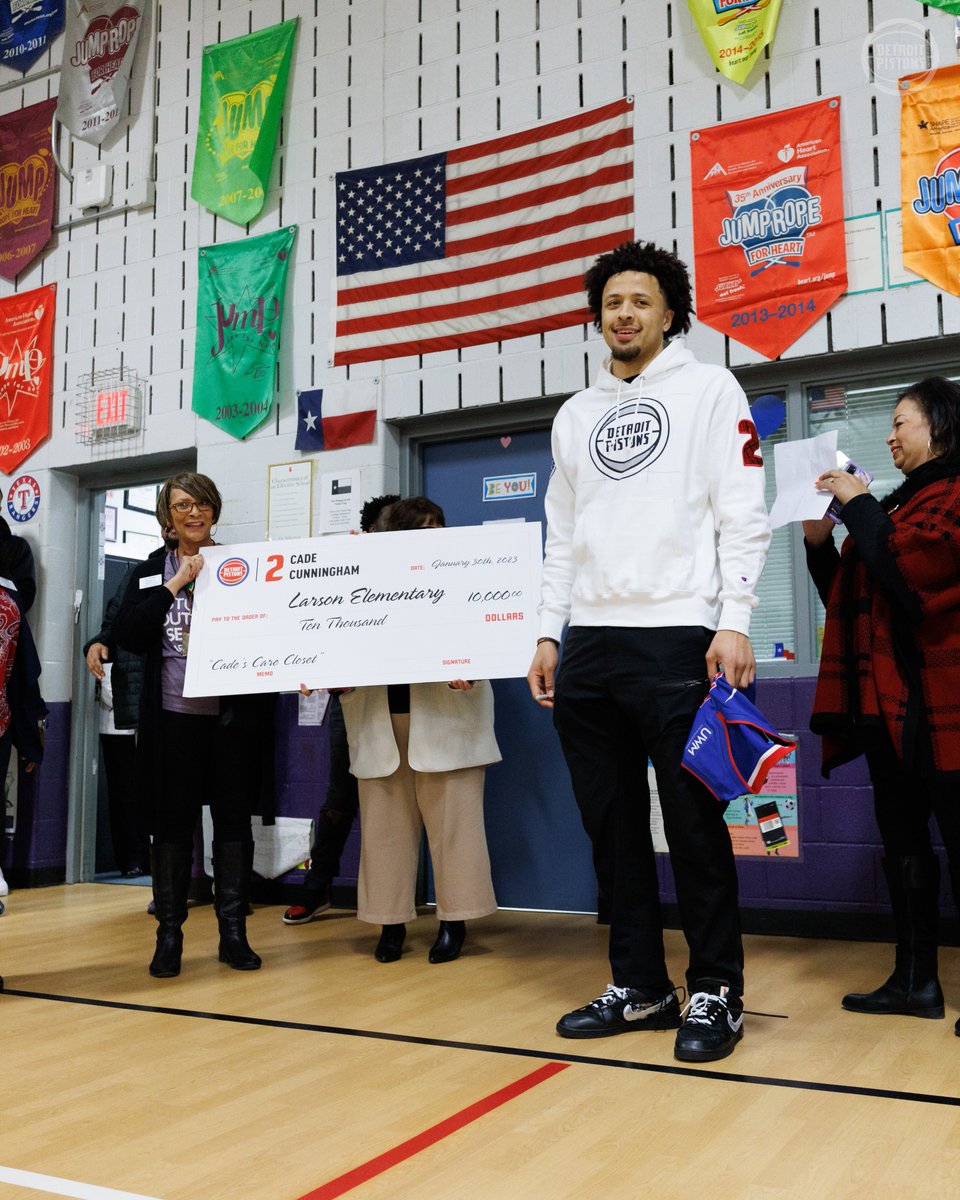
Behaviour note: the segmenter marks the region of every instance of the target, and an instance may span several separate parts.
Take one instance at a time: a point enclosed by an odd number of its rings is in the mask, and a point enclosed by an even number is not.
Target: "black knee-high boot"
[[[262,960],[249,946],[246,934],[246,920],[249,904],[250,878],[254,848],[252,842],[213,843],[213,858],[215,901],[220,936],[219,947],[219,960],[238,970],[254,970],[260,968]]]
[[[860,1013],[910,1015],[931,1019],[942,1019],[944,1015],[944,999],[938,977],[938,952],[940,863],[935,853],[883,859],[883,866],[890,892],[896,935],[895,969],[887,981],[871,993],[850,993],[843,998],[842,1008]]]
[[[156,950],[149,969],[152,976],[160,978],[172,977],[180,974],[183,941],[182,926],[187,917],[187,898],[192,862],[192,846],[173,843],[161,843],[153,846],[153,887],[155,914],[158,924],[156,938]]]

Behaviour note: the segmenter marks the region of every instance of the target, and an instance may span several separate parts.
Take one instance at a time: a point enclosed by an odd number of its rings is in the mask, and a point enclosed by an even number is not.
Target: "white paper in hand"
[[[774,446],[774,457],[777,494],[770,512],[771,527],[776,528],[791,522],[824,518],[832,498],[829,494],[818,493],[813,483],[821,474],[837,466],[837,430],[832,430],[808,439],[795,440]]]

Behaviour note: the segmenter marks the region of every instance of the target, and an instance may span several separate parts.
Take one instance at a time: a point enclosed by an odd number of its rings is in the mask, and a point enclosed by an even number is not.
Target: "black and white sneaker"
[[[741,1001],[724,985],[720,985],[717,991],[698,991],[693,994],[683,1013],[683,1023],[677,1033],[675,1048],[675,1058],[682,1061],[704,1062],[718,1060],[729,1056],[743,1036],[743,1010]]]
[[[556,1029],[561,1036],[569,1038],[597,1038],[635,1031],[677,1029],[680,1024],[680,1009],[676,992],[672,989],[665,994],[650,993],[639,989],[620,987],[610,984],[602,995],[585,1006],[564,1015],[557,1024]]]

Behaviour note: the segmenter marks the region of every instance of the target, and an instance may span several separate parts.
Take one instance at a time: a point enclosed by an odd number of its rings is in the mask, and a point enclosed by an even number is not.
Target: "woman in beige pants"
[[[484,767],[501,759],[493,729],[493,694],[489,682],[460,681],[364,687],[344,694],[340,699],[348,737],[352,773],[358,778],[362,833],[358,904],[359,919],[383,926],[375,954],[382,963],[400,958],[408,921],[415,919],[415,886],[422,829],[426,829],[432,859],[440,930],[428,958],[433,963],[453,961],[460,953],[465,935],[465,921],[496,911],[483,818]],[[423,496],[394,503],[385,520],[385,531],[444,526],[443,510]]]
[[[382,962],[396,961],[401,955],[406,923],[416,918],[415,887],[422,829],[426,829],[432,860],[440,931],[428,957],[432,963],[450,961],[459,955],[465,935],[464,922],[496,910],[483,819],[484,766],[501,759],[493,732],[493,695],[486,680],[470,685],[458,680],[456,684],[434,683],[409,685],[409,711],[391,711],[387,686],[362,688],[341,697],[351,753],[351,771],[358,777],[362,834],[357,916],[363,921],[384,926],[375,956]]]

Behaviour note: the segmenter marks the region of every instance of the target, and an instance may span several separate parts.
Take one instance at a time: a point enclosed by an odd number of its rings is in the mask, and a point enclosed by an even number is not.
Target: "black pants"
[[[100,745],[106,779],[111,837],[116,865],[122,873],[138,868],[148,875],[150,867],[148,841],[137,796],[136,765],[136,738],[130,735],[100,733]]]
[[[955,900],[960,910],[960,788],[956,783],[924,777],[906,766],[896,755],[891,745],[868,751],[866,758],[873,786],[876,817],[886,857],[924,856],[931,853],[930,817],[934,815],[946,851]]]
[[[694,626],[643,629],[581,626],[569,630],[556,682],[555,722],[586,831],[596,845],[601,838],[601,857],[614,860],[609,953],[615,985],[665,990],[671,986],[665,963],[657,865],[649,827],[648,756],[654,767],[677,892],[681,923],[689,947],[688,990],[705,980],[724,982],[740,996],[744,984],[736,867],[729,835],[723,816],[725,807],[679,764],[693,718],[708,689],[705,655],[714,633]]]
[[[335,694],[330,697],[328,711],[330,759],[329,784],[324,804],[319,813],[311,853],[311,865],[304,878],[303,887],[319,894],[339,873],[341,855],[358,811],[359,804],[357,779],[350,773],[349,751],[345,724],[339,696]]]
[[[159,844],[176,843],[192,847],[197,819],[203,805],[210,804],[214,838],[219,843],[250,843],[254,780],[258,779],[259,751],[248,731],[221,724],[219,717],[177,713],[162,710],[161,729],[164,745],[167,749],[167,773],[161,784],[162,798],[158,800],[153,825],[155,842]]]

